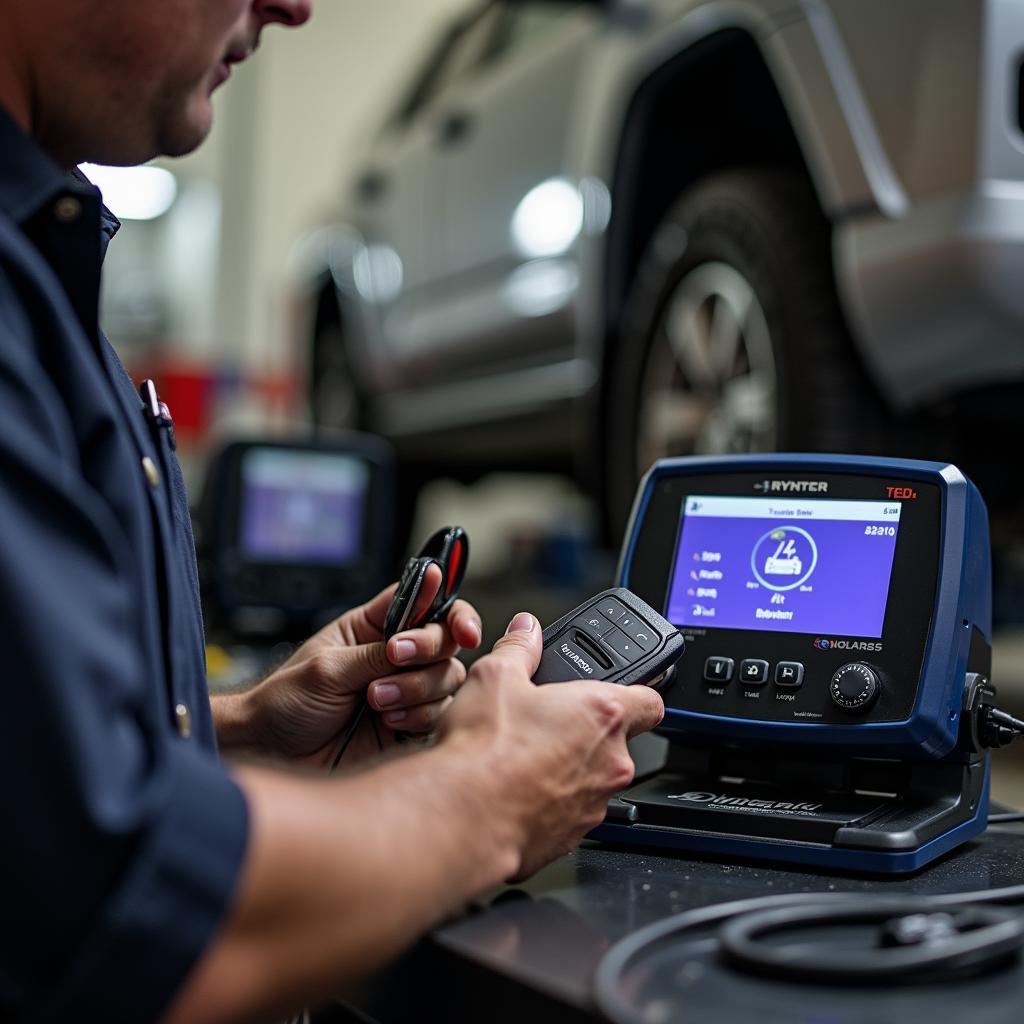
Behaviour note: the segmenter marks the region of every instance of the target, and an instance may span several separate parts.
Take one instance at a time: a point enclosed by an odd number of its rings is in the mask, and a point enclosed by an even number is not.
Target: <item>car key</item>
[[[594,679],[626,685],[641,684],[662,687],[673,677],[675,665],[685,650],[684,639],[678,630],[645,602],[624,588],[614,588],[594,596],[543,630],[543,658],[533,679],[537,684],[577,679]]]
[[[465,530],[458,526],[448,526],[437,531],[431,536],[417,555],[408,560],[386,613],[382,636],[386,642],[399,632],[443,620],[455,603],[468,564],[469,552],[469,539]],[[368,697],[354,713],[340,747],[331,764],[330,773],[335,771],[359,727],[369,706]],[[441,571],[442,577],[440,588],[429,604],[424,604],[422,591],[427,571],[431,565],[437,565]]]

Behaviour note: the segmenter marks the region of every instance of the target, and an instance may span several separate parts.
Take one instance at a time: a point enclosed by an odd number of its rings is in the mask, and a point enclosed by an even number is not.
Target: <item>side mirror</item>
[[[352,432],[330,440],[278,441],[235,441],[225,446],[211,459],[202,498],[195,516],[201,587],[208,626],[235,639],[256,636],[285,640],[304,635],[337,614],[372,597],[386,582],[394,544],[393,457],[390,448],[377,437]]]

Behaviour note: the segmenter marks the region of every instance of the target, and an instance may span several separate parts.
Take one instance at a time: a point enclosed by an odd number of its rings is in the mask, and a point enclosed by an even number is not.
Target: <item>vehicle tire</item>
[[[829,226],[804,179],[785,172],[755,169],[719,173],[692,186],[664,215],[642,260],[626,305],[619,343],[610,357],[601,414],[608,458],[605,484],[611,537],[622,536],[639,477],[658,457],[680,455],[784,450],[859,453],[879,451],[885,437],[886,412],[853,350],[833,284]]]
[[[353,375],[345,344],[341,320],[335,308],[331,310],[328,301],[322,298],[312,341],[308,390],[309,411],[312,424],[317,431],[346,430],[362,429],[363,424],[363,401]]]

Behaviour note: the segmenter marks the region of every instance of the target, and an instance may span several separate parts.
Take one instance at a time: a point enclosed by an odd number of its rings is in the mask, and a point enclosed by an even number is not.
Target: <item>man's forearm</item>
[[[237,776],[250,804],[251,831],[247,857],[235,903],[224,928],[186,984],[167,1018],[171,1021],[219,1021],[287,1013],[309,998],[326,997],[347,979],[380,965],[438,920],[487,887],[513,875],[519,866],[519,839],[493,788],[479,752],[443,746],[340,780],[299,779],[255,768],[240,769]]]

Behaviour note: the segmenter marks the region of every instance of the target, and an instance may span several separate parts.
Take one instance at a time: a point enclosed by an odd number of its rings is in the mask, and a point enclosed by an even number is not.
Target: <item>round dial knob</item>
[[[877,699],[881,686],[877,673],[865,663],[853,662],[843,666],[833,675],[830,686],[830,693],[834,703],[843,710],[852,711],[867,710]]]

